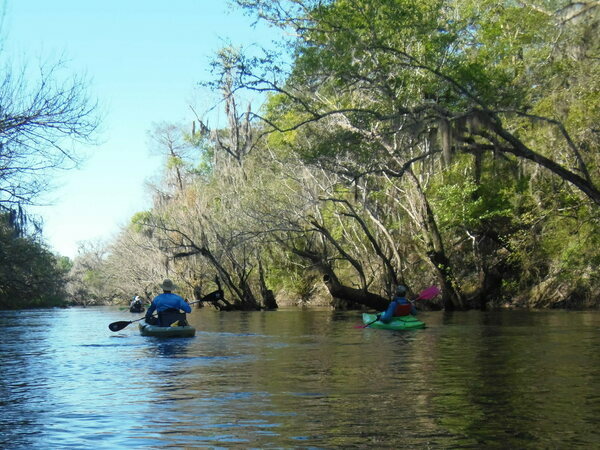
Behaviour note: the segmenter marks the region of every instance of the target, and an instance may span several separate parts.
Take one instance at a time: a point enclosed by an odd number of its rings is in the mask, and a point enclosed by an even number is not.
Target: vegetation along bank
[[[384,308],[397,284],[407,285],[413,294],[432,284],[440,287],[443,294],[423,307],[453,310],[498,307],[557,308],[597,308],[600,303],[600,130],[599,3],[471,1],[333,1],[237,0],[237,5],[286,33],[287,45],[257,57],[235,48],[224,48],[213,57],[213,80],[203,84],[221,94],[229,125],[212,129],[200,114],[193,124],[160,124],[152,130],[153,143],[166,156],[162,181],[153,186],[153,207],[137,213],[112,242],[84,245],[74,262],[47,253],[39,236],[17,219],[28,201],[14,193],[8,202],[5,193],[12,180],[0,171],[2,220],[0,224],[0,308],[53,304],[58,297],[77,303],[127,302],[135,293],[149,299],[157,290],[156,283],[167,275],[183,288],[185,296],[196,299],[214,288],[214,274],[219,274],[227,301],[221,308],[251,310],[320,301],[337,308]],[[0,156],[11,164],[7,151],[21,152],[2,121]],[[245,92],[261,92],[266,101],[257,109],[243,101]]]

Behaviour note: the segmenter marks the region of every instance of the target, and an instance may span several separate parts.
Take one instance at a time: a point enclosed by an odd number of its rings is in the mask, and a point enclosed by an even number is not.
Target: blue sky
[[[227,43],[242,45],[258,42],[268,45],[272,38],[266,28],[253,28],[251,19],[236,11],[231,11],[226,0],[5,0],[6,11],[2,25],[3,55],[28,60],[34,65],[39,60],[67,59],[67,70],[86,75],[89,80],[89,94],[99,100],[104,118],[97,146],[80,148],[91,155],[79,170],[60,172],[54,180],[58,187],[43,199],[50,205],[34,208],[44,221],[44,234],[53,251],[74,258],[79,241],[110,240],[133,214],[148,207],[151,202],[144,183],[160,174],[161,158],[149,152],[147,134],[155,122],[191,123],[194,116],[188,105],[193,105],[198,112],[209,109],[215,97],[199,90],[196,83],[208,77],[208,61],[213,53]]]

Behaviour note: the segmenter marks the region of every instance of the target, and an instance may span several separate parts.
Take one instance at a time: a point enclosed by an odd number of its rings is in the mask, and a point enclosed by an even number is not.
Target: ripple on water
[[[493,448],[503,444],[510,448],[592,448],[598,437],[599,397],[598,314],[526,314],[519,316],[472,313],[448,315],[432,313],[422,315],[429,328],[406,334],[355,328],[359,314],[322,311],[284,311],[273,313],[222,313],[203,311],[189,315],[199,331],[194,339],[161,340],[141,337],[134,324],[114,334],[108,330],[107,323],[127,319],[116,307],[0,313],[4,334],[0,347],[0,448],[51,448],[278,447],[282,448],[315,447]]]

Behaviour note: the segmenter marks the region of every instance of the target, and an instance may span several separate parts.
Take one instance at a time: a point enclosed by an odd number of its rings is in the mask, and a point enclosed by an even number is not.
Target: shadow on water
[[[148,338],[145,350],[147,353],[148,357],[170,358],[184,358],[188,352],[191,344],[193,342],[191,338],[173,338],[169,339],[153,338]]]

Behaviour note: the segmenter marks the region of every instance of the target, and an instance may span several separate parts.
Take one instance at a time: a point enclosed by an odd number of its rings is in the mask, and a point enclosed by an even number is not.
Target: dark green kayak
[[[414,329],[425,328],[426,324],[415,317],[411,315],[406,316],[394,317],[389,323],[385,323],[378,321],[376,321],[368,326],[371,328],[398,330]],[[368,324],[374,321],[378,315],[374,314],[362,313],[363,324]]]
[[[162,327],[148,324],[142,321],[139,325],[139,329],[142,336],[146,336],[163,337],[167,338],[172,337],[194,337],[196,330],[193,326],[176,326]]]

